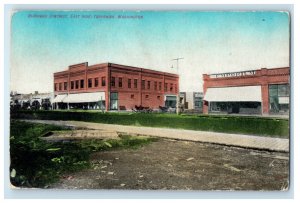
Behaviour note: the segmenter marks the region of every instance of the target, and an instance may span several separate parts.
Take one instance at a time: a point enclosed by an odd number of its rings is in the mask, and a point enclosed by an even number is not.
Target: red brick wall
[[[110,92],[118,92],[119,100],[119,106],[124,107],[128,110],[134,108],[136,104],[137,106],[141,105],[145,107],[149,107],[157,110],[160,106],[164,106],[164,94],[178,94],[179,90],[178,76],[174,74],[170,74],[151,70],[140,68],[131,67],[115,64],[111,64],[110,71],[111,77],[115,77],[115,87],[110,87]],[[173,87],[172,92],[169,87],[165,93],[164,88],[164,82],[172,83]],[[137,88],[134,88],[134,79],[138,79]],[[119,87],[119,78],[122,78],[122,87]],[[142,80],[145,80],[145,89],[142,89]],[[131,79],[131,88],[128,87],[128,79]],[[150,80],[150,88],[148,88],[148,83]],[[157,82],[157,87],[155,90],[155,82]],[[161,91],[159,88],[159,83],[161,83]],[[130,98],[133,94],[134,99]]]
[[[62,82],[69,81],[68,87],[68,91],[55,91],[55,94],[62,93],[73,93],[90,92],[105,91],[106,99],[106,110],[110,110],[110,92],[118,92],[119,107],[122,106],[129,110],[135,107],[135,105],[140,105],[156,109],[160,106],[164,106],[164,94],[171,94],[176,95],[179,91],[179,79],[178,75],[129,66],[107,63],[90,66],[86,63],[80,63],[82,64],[71,65],[67,71],[54,73],[54,84]],[[115,76],[115,87],[111,87],[111,78]],[[106,85],[102,87],[101,78],[105,77],[106,81]],[[92,87],[88,88],[88,79],[92,78]],[[145,80],[145,89],[142,90],[141,85],[141,80]],[[84,79],[84,88],[80,88],[80,80]],[[98,78],[98,87],[95,87],[94,78]],[[167,91],[164,91],[164,84],[168,82],[168,87]],[[119,87],[119,78],[122,78],[122,87]],[[76,90],[76,80],[79,80],[79,88]],[[128,79],[131,79],[131,88],[128,87]],[[71,81],[74,81],[74,89],[71,89]],[[134,79],[137,79],[137,87],[134,86]],[[148,81],[150,81],[150,89],[148,89]],[[153,86],[157,81],[157,89]],[[159,90],[159,82],[161,82],[161,90]],[[172,84],[172,90],[170,84]]]
[[[106,89],[107,84],[108,80],[106,75],[107,67],[107,66],[100,65],[90,66],[88,67],[86,63],[81,64],[69,66],[69,70],[67,71],[59,72],[54,74],[54,84],[64,82],[68,82],[68,88],[69,89],[60,91],[58,89],[55,93],[55,94],[62,93],[71,93],[90,92],[105,91]],[[102,76],[106,78],[106,86],[102,86],[101,80]],[[92,77],[92,86],[90,89],[88,86],[88,79]],[[95,87],[94,80],[96,78],[98,78],[98,87]],[[84,80],[84,86],[82,89],[80,85],[80,80]],[[77,79],[79,82],[79,87],[80,88],[76,89],[76,83]],[[71,82],[74,81],[74,89],[71,89]]]
[[[290,74],[290,70],[289,66],[284,68],[280,68],[270,69],[263,68],[255,71],[257,72],[253,75],[233,77],[211,78],[210,75],[204,74],[203,77],[204,84],[203,85],[203,91],[205,95],[207,88],[216,87],[222,87],[245,86],[249,86],[260,85],[262,89],[262,108],[263,114],[269,114],[269,97],[268,84],[284,84],[289,83]],[[208,103],[203,102],[203,112],[208,114]]]

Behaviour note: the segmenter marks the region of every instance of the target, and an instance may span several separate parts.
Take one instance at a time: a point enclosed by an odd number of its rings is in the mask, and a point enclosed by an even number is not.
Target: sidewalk
[[[132,134],[145,135],[167,138],[175,139],[179,140],[196,141],[200,142],[242,147],[256,149],[285,152],[289,152],[289,139],[276,138],[255,136],[247,135],[233,134],[212,132],[177,129],[146,127],[129,126],[110,124],[93,123],[89,122],[73,121],[63,121],[41,120],[22,120],[29,122],[50,124],[67,126],[82,127],[91,129],[116,131],[119,132]]]

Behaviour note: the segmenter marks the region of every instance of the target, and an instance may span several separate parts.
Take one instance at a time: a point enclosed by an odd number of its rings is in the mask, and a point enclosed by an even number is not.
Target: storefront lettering
[[[255,75],[256,73],[256,71],[254,70],[253,71],[249,71],[237,72],[223,73],[217,74],[213,74],[209,76],[212,78],[218,78],[231,77],[235,77],[248,76]]]

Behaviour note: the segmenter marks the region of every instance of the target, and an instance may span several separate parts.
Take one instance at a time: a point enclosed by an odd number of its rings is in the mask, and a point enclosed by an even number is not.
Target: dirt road
[[[132,149],[100,152],[94,153],[91,158],[92,168],[77,173],[65,175],[58,183],[50,186],[51,188],[104,189],[110,189],[165,190],[285,190],[288,188],[289,168],[289,154],[252,150],[241,148],[185,141],[178,141],[167,139],[163,139],[159,141],[135,150]]]

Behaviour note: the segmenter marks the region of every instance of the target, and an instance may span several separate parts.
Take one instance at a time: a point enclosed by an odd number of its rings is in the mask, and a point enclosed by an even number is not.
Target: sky
[[[228,12],[156,11],[18,11],[11,15],[11,52],[10,71],[11,77],[10,90],[22,93],[30,93],[35,91],[44,92],[53,92],[53,72],[67,70],[69,65],[86,62],[90,65],[109,62],[180,74],[180,91],[197,91],[202,92],[202,74],[207,74],[269,68],[285,67],[289,66],[289,43],[290,37],[289,14],[285,12]],[[120,16],[132,16],[137,18],[117,18]],[[175,58],[180,58],[177,69]],[[59,14],[65,18],[53,18]],[[114,18],[103,18],[103,16],[111,16]]]

